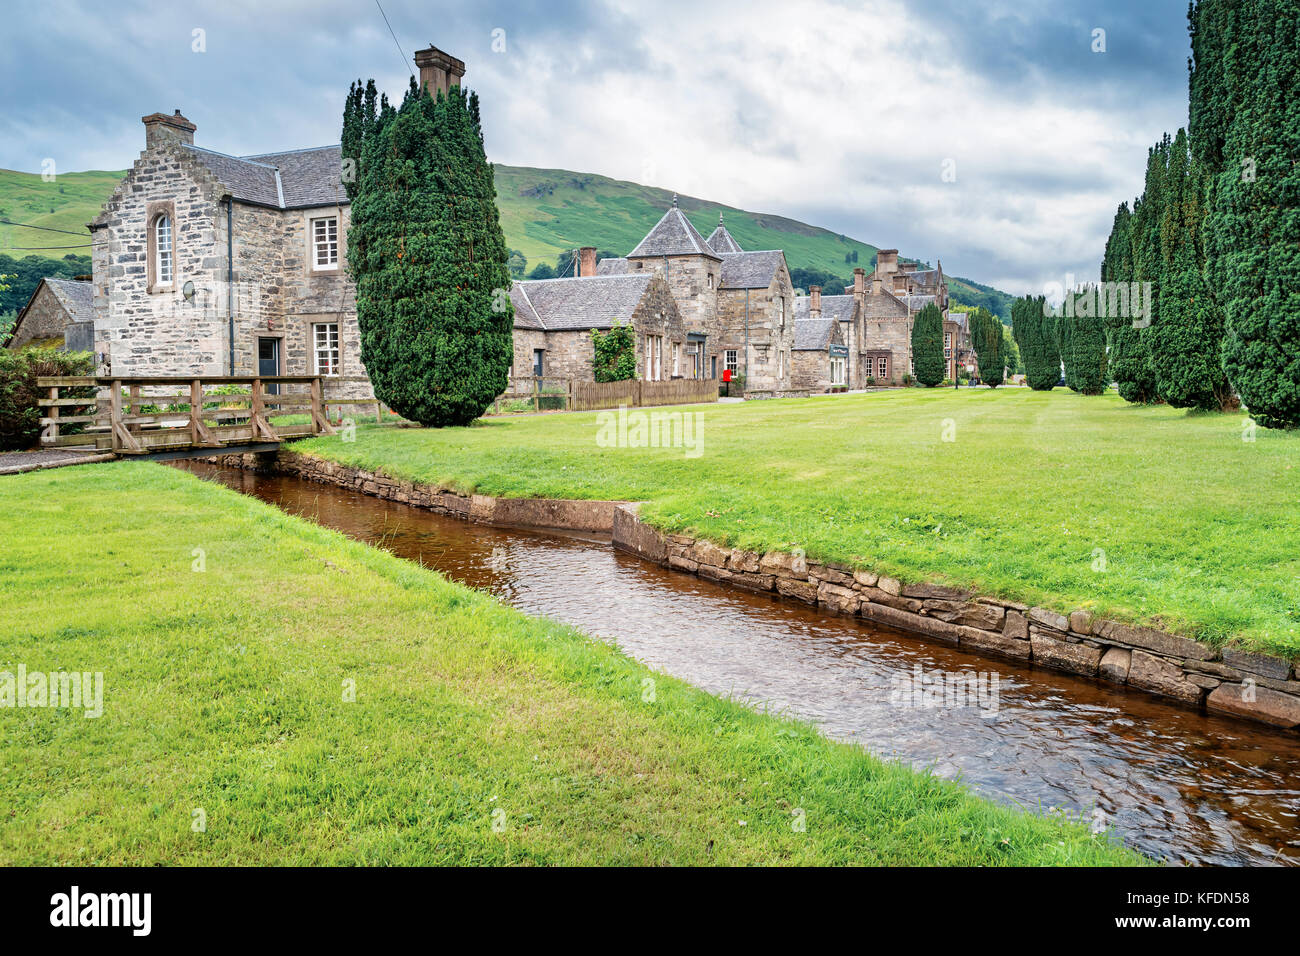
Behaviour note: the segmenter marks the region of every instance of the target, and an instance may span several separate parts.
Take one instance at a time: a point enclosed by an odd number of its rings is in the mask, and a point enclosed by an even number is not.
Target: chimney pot
[[[859,296],[865,294],[865,270],[861,267],[856,267],[854,271],[853,291],[855,296]]]
[[[595,247],[582,247],[580,250],[580,277],[591,277],[596,275],[596,268],[597,264],[596,255],[597,251]]]
[[[820,318],[821,308],[821,287],[817,285],[811,285],[809,288],[810,302],[809,309],[811,318]]]

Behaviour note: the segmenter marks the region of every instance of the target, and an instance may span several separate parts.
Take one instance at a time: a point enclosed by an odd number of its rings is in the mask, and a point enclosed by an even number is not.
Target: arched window
[[[170,285],[173,281],[173,230],[172,221],[168,215],[164,214],[157,217],[154,226],[156,281],[158,285]]]

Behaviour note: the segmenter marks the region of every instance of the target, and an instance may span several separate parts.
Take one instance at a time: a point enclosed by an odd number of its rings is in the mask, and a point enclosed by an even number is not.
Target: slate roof
[[[598,276],[626,274],[629,270],[629,263],[626,258],[616,257],[608,257],[598,261],[596,269],[596,275]]]
[[[93,322],[93,285],[91,281],[47,278],[43,280],[66,310],[72,322]]]
[[[726,254],[721,257],[723,263],[721,273],[720,288],[727,289],[768,288],[779,267],[784,261],[784,253],[779,250],[769,250]]]
[[[739,253],[744,251],[725,227],[720,213],[718,226],[708,238],[707,243],[712,250],[720,255]]]
[[[675,203],[628,256],[628,258],[651,256],[680,255],[703,255],[716,259],[721,258],[712,249]]]
[[[808,318],[798,319],[794,323],[794,341],[793,350],[800,351],[825,351],[829,349],[836,322],[833,318],[814,319]]]
[[[909,271],[903,273],[912,283],[917,290],[926,291],[937,291],[939,284],[939,270],[923,270],[921,271]]]
[[[909,295],[894,296],[904,302],[910,311],[919,311],[927,305],[936,302],[936,296],[932,294],[913,294]]]
[[[823,319],[832,319],[836,321],[845,322],[852,320],[855,303],[854,295],[821,295],[821,315]],[[811,296],[800,296],[794,300],[794,318],[796,322],[810,319]]]
[[[610,328],[615,324],[631,324],[633,315],[656,273],[647,272],[635,274],[540,280],[517,281],[512,284],[511,297],[516,309],[515,325],[524,328],[537,328],[547,331],[566,331]]]
[[[340,180],[341,149],[338,145],[276,153],[236,157],[187,144],[187,148],[221,182],[228,188],[236,200],[283,209],[306,208],[347,204],[348,200]]]

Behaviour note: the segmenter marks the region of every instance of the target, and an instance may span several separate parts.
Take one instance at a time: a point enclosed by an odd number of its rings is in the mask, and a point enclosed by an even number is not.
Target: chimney
[[[580,258],[579,263],[580,267],[579,272],[580,277],[591,277],[596,275],[596,266],[597,264],[595,247],[582,247],[579,252]]]
[[[880,275],[890,274],[898,271],[898,249],[883,249],[878,251],[877,256],[877,265],[876,272]]]
[[[872,295],[879,296],[883,294],[883,280],[877,275],[873,276],[872,289]]]
[[[446,94],[451,86],[460,86],[465,72],[465,63],[431,45],[428,49],[416,51],[413,58],[420,72],[419,81],[421,87],[427,87],[431,95],[436,97],[439,92]]]
[[[142,122],[146,128],[146,150],[168,143],[181,143],[193,145],[196,126],[183,116],[178,108],[173,115],[157,113],[142,117]]]
[[[861,267],[854,268],[853,291],[854,296],[862,296],[865,292],[865,270]]]
[[[821,287],[816,285],[809,286],[810,303],[809,310],[810,318],[817,319],[821,318]]]

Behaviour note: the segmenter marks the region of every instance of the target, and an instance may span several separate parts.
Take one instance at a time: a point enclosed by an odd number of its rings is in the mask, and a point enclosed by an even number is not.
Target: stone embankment
[[[799,554],[773,551],[764,553],[725,548],[684,534],[664,534],[640,520],[636,503],[466,496],[284,450],[272,456],[228,456],[214,460],[241,467],[275,471],[482,523],[611,534],[614,546],[657,563],[730,586],[774,595],[910,632],[981,655],[990,655],[1131,687],[1191,706],[1290,729],[1300,727],[1300,677],[1292,660],[1231,648],[1216,649],[1204,643],[1154,629],[1098,618],[1083,609],[1068,614],[937,584],[913,583],[840,565],[811,562]]]

